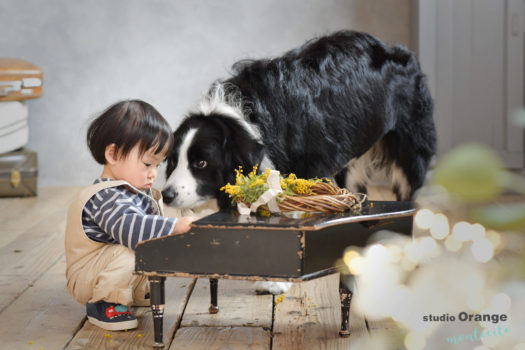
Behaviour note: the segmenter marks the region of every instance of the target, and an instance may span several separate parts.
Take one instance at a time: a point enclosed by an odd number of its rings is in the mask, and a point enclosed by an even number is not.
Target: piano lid
[[[398,201],[366,201],[363,206],[360,212],[356,213],[349,211],[341,213],[314,213],[296,212],[282,213],[279,215],[273,215],[268,217],[255,215],[241,215],[236,211],[223,211],[212,214],[193,223],[193,227],[206,228],[240,228],[263,229],[317,230],[331,226],[349,223],[382,220],[413,215],[416,210],[414,202]]]

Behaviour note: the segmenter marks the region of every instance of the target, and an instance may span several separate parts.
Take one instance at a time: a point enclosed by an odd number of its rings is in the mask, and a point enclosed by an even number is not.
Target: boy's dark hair
[[[87,144],[95,160],[102,165],[106,164],[105,152],[107,145],[116,144],[115,154],[119,157],[126,157],[133,148],[138,144],[139,146],[139,154],[142,155],[149,149],[154,148],[154,153],[157,154],[165,150],[169,153],[174,145],[173,133],[169,124],[155,108],[146,102],[139,100],[129,100],[116,103],[108,108],[92,122],[87,131]]]

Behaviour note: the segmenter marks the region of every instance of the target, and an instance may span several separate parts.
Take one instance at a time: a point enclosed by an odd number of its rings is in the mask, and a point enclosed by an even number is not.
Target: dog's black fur
[[[196,129],[187,152],[189,172],[194,178],[196,186],[191,191],[196,192],[196,199],[217,198],[222,209],[232,204],[226,195],[218,190],[225,184],[235,182],[233,170],[240,166],[249,171],[265,157],[283,174],[294,173],[300,178],[333,177],[342,186],[361,191],[366,191],[366,179],[358,171],[369,177],[375,170],[383,170],[393,176],[392,188],[399,200],[408,200],[422,186],[429,163],[435,152],[436,136],[433,119],[433,103],[415,55],[403,46],[389,46],[369,34],[342,30],[331,35],[312,40],[278,58],[242,61],[234,64],[232,77],[215,85],[212,89],[223,88],[223,103],[237,105],[238,117],[220,108],[191,113],[175,132],[175,148],[168,161],[166,185],[163,192],[165,200],[177,206],[178,196],[193,195],[175,184],[179,180],[170,176],[178,164],[180,147],[191,129]],[[366,154],[361,160],[374,163],[366,165],[355,160]],[[396,178],[394,169],[398,169]]]

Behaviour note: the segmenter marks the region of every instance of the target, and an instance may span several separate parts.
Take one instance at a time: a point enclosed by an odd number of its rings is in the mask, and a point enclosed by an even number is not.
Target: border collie
[[[167,180],[162,193],[166,203],[178,207],[193,207],[213,198],[217,199],[220,208],[230,208],[231,202],[227,195],[219,190],[225,183],[235,183],[234,170],[240,166],[249,172],[256,163],[262,172],[267,167],[278,170],[283,174],[295,173],[300,178],[331,177],[342,187],[364,193],[371,177],[376,173],[383,173],[387,177],[398,200],[408,200],[423,184],[428,165],[435,152],[436,134],[433,119],[433,102],[416,58],[412,52],[401,46],[389,46],[369,34],[351,31],[340,31],[331,35],[311,40],[278,58],[257,60],[245,60],[234,64],[232,76],[228,79],[215,82],[197,109],[188,115],[175,132],[175,146],[172,154],[168,157]]]

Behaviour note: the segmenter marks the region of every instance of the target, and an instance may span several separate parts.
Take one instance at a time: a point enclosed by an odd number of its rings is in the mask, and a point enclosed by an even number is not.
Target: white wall
[[[78,1],[56,0],[0,0],[0,56],[25,58],[44,70],[44,97],[28,102],[30,113],[30,139],[28,147],[37,151],[39,156],[39,185],[44,186],[69,185],[86,185],[99,175],[102,168],[92,160],[84,140],[88,119],[118,100],[130,98],[144,99],[154,105],[175,128],[185,112],[195,104],[214,79],[225,77],[232,63],[240,58],[277,55],[302,43],[311,37],[341,29],[367,30],[387,41],[410,45],[410,0],[271,0],[257,1],[235,0],[181,0],[173,1],[149,0]]]
[[[524,0],[503,0],[499,1],[487,0],[419,0],[419,43],[418,43],[421,66],[427,73],[432,94],[435,100],[435,111],[434,116],[438,133],[438,152],[442,154],[461,144],[469,142],[482,143],[496,151],[508,167],[514,169],[524,169],[524,131],[511,122],[513,113],[524,105],[524,39],[525,9]]]

